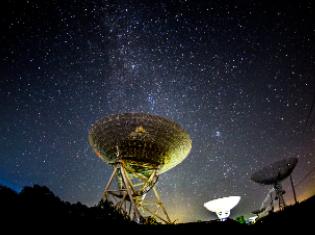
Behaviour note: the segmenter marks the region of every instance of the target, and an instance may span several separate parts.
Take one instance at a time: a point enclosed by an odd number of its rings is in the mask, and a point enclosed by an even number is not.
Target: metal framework
[[[146,217],[150,216],[164,223],[172,223],[172,222],[161,200],[156,184],[158,178],[156,169],[155,171],[154,169],[149,177],[133,172],[132,174],[128,173],[125,167],[125,162],[122,160],[118,160],[114,165],[113,171],[106,185],[103,196],[103,200],[113,203],[116,209],[129,216],[131,220],[141,223],[144,222]],[[149,200],[146,200],[147,193],[151,190],[153,193],[153,199]],[[113,182],[116,181],[116,184]]]
[[[276,195],[275,200],[278,200],[278,206],[279,210],[283,210],[286,206],[286,204],[283,196],[285,193],[285,192],[282,188],[282,187],[281,183],[277,182],[274,184],[274,188]]]

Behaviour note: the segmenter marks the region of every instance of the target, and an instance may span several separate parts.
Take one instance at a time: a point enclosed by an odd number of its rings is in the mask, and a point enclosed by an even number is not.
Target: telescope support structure
[[[114,207],[132,220],[138,223],[145,223],[147,217],[151,217],[160,222],[167,224],[172,223],[172,222],[162,202],[158,191],[155,184],[156,184],[158,178],[157,174],[157,170],[153,170],[150,176],[148,177],[136,172],[129,172],[127,171],[123,160],[118,160],[114,165],[113,171],[105,187],[102,200],[112,203]],[[151,198],[146,200],[147,194],[149,191],[153,191]]]

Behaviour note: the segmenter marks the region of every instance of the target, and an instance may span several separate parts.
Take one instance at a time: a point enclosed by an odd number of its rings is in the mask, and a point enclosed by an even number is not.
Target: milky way
[[[111,167],[106,165],[92,152],[87,140],[88,129],[98,119],[107,115],[122,112],[147,112],[167,117],[179,123],[191,136],[193,143],[192,151],[184,162],[161,176],[158,186],[172,217],[184,221],[193,221],[214,218],[203,206],[204,202],[221,196],[238,195],[242,197],[240,204],[232,212],[232,218],[258,208],[271,187],[258,185],[250,180],[251,174],[262,166],[286,157],[299,157],[299,163],[293,174],[297,187],[298,198],[302,200],[315,193],[315,175],[310,173],[315,166],[314,154],[315,130],[313,113],[307,123],[315,90],[315,26],[313,18],[314,4],[310,1],[299,1],[285,5],[250,2],[230,3],[223,1],[142,1],[13,1],[1,1],[0,68],[0,182],[18,188],[25,185],[40,184],[46,185],[64,200],[80,201],[89,205],[95,205],[101,197],[103,188],[111,172]],[[285,180],[286,198],[289,202],[292,198],[289,184]]]

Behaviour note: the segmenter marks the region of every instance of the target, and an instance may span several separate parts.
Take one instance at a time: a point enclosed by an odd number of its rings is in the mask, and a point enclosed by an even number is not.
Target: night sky
[[[46,185],[63,200],[94,205],[100,200],[104,186],[111,172],[111,168],[96,157],[87,141],[88,130],[95,121],[107,115],[123,112],[145,112],[167,117],[177,122],[189,132],[193,143],[191,153],[181,164],[161,176],[158,186],[172,218],[181,221],[207,220],[216,217],[203,207],[204,202],[221,196],[238,195],[242,197],[239,205],[231,213],[232,218],[259,208],[270,187],[258,185],[250,180],[251,173],[267,164],[286,157],[299,157],[299,162],[293,173],[299,201],[315,194],[315,177],[312,173],[315,167],[315,113],[310,113],[315,90],[315,7],[312,1],[298,1],[284,5],[261,3],[257,1],[119,1],[91,0],[75,1],[53,0],[48,1],[2,0],[0,7],[1,22],[0,51],[0,182],[17,190],[26,185],[38,184]],[[284,184],[288,202],[293,200],[287,179]]]

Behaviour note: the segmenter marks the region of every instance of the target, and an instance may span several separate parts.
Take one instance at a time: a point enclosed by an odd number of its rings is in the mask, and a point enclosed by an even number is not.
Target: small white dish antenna
[[[208,210],[215,213],[221,221],[225,221],[229,216],[230,214],[230,210],[234,208],[239,202],[241,198],[240,196],[230,196],[228,197],[224,197],[212,200],[205,203],[204,202],[204,207]]]
[[[256,214],[255,216],[249,217],[248,220],[249,223],[253,224],[257,221],[256,220],[258,217]]]

